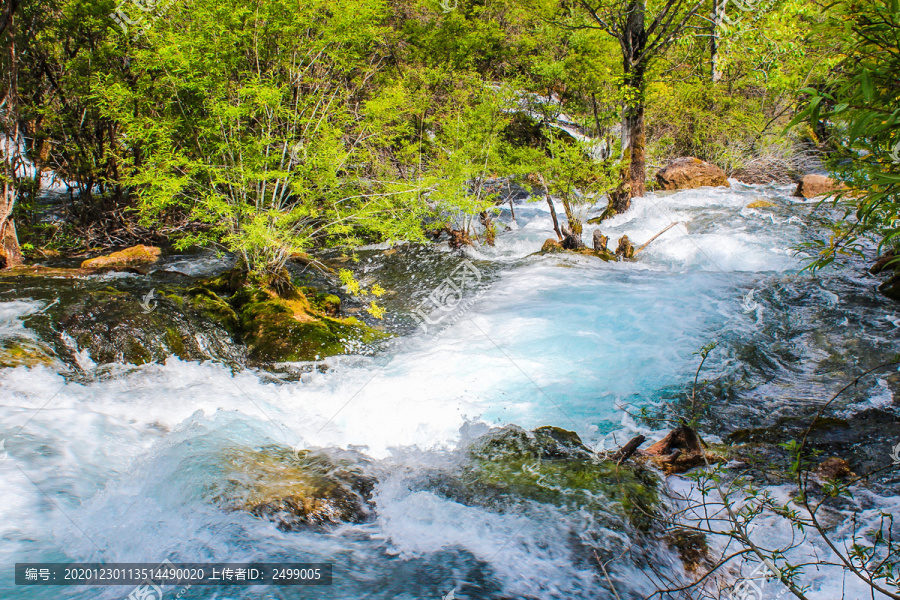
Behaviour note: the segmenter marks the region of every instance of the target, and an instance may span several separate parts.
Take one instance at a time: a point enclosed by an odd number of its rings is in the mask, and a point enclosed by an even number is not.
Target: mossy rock
[[[221,326],[234,336],[240,331],[240,322],[237,314],[230,304],[208,287],[203,285],[199,285],[189,289],[185,294],[186,301],[193,309]]]
[[[23,340],[4,340],[0,346],[0,368],[11,368],[23,366],[31,368],[38,366],[51,366],[55,363],[55,359],[39,346],[29,341]]]
[[[239,449],[228,452],[224,458],[222,481],[211,490],[214,502],[231,510],[241,510],[274,522],[282,530],[295,530],[310,527],[316,528],[343,523],[360,523],[372,519],[371,499],[375,481],[350,464],[304,450],[296,453],[281,447],[267,447],[259,450]]]
[[[575,433],[558,428],[544,427],[529,432],[515,426],[509,426],[485,436],[474,443],[468,451],[468,459],[458,480],[446,479],[438,486],[442,492],[462,503],[479,505],[501,510],[527,501],[563,507],[573,511],[586,510],[602,521],[614,516],[627,521],[631,526],[643,531],[649,530],[659,506],[658,479],[650,470],[633,463],[619,465],[614,461],[600,459],[585,446]]]
[[[747,205],[747,208],[752,208],[756,209],[765,208],[771,208],[776,206],[776,204],[770,201],[764,199],[760,199],[752,202]]]
[[[553,253],[558,253],[565,252],[565,250],[560,242],[552,238],[548,238],[543,244],[540,251],[539,250],[540,254]]]
[[[608,250],[596,250],[588,248],[584,248],[574,252],[584,255],[597,257],[606,262],[615,262],[619,260],[615,253]]]
[[[389,337],[386,333],[378,331],[351,317],[342,319],[327,316],[311,303],[301,291],[295,290],[280,295],[258,286],[247,286],[234,295],[232,304],[238,312],[242,340],[247,345],[250,357],[256,360],[278,362],[311,361],[334,355],[345,354],[360,344],[367,345]]]
[[[86,269],[118,269],[134,267],[146,267],[154,264],[159,261],[161,253],[161,249],[154,246],[137,245],[120,251],[86,260],[82,262],[81,268]]]
[[[182,295],[179,290],[164,290],[150,297],[106,287],[101,289],[83,290],[66,302],[48,311],[50,317],[58,322],[62,331],[74,340],[80,350],[86,350],[93,361],[101,364],[117,362],[140,365],[152,362],[162,362],[173,355],[185,360],[206,360],[210,359],[237,360],[241,354],[234,346],[228,320],[209,308],[207,304],[225,310],[211,298],[200,295],[202,302],[189,295]],[[236,318],[232,315],[232,327],[236,327]]]
[[[98,270],[94,269],[53,267],[48,267],[40,265],[21,265],[16,267],[0,270],[0,279],[21,278],[25,277],[32,278],[71,279],[83,278],[88,276],[97,274]]]
[[[61,273],[28,270],[26,277],[45,277],[38,285],[53,298],[46,309],[25,319],[25,323],[66,362],[77,366],[80,362],[76,352],[85,351],[93,362],[142,364],[164,361],[173,355],[185,360],[221,360],[231,363],[244,363],[248,357],[258,362],[282,362],[307,361],[364,350],[366,346],[391,336],[353,318],[340,318],[341,301],[338,296],[308,288],[302,292],[293,286],[287,272],[253,280],[248,274],[235,270],[185,286],[161,285],[152,289],[133,289],[133,281],[116,282],[129,291],[106,285],[97,280],[73,283],[57,277],[75,277],[87,271],[78,268]],[[34,362],[21,357],[6,360],[10,364]]]
[[[300,289],[307,297],[316,311],[332,317],[339,317],[341,313],[341,308],[342,302],[340,297],[334,294],[320,292],[314,288],[305,287]]]

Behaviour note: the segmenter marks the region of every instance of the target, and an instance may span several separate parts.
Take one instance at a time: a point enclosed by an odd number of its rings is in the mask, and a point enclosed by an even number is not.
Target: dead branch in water
[[[653,241],[670,229],[675,226],[679,222],[673,222],[661,231],[655,235],[651,238],[634,252],[635,256],[636,255],[649,245]]]

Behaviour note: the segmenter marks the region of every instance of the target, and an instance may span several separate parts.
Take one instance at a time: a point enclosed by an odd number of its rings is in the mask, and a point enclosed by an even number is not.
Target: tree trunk
[[[12,217],[13,210],[18,191],[17,186],[17,167],[20,162],[20,140],[17,85],[18,66],[15,43],[15,17],[14,13],[17,3],[10,2],[8,14],[4,23],[8,40],[8,54],[9,66],[5,83],[7,106],[5,111],[3,132],[4,138],[4,168],[5,174],[0,201],[0,268],[7,268],[21,264],[23,259],[16,234],[15,226]]]
[[[628,131],[629,141],[629,159],[628,182],[630,189],[630,197],[640,197],[644,195],[646,174],[645,150],[644,109],[643,98],[640,98],[635,104],[626,110],[625,124]],[[641,92],[643,87],[643,77],[641,73]]]
[[[710,37],[710,66],[711,80],[713,83],[718,82],[721,78],[721,73],[719,69],[719,32],[725,15],[725,11],[727,0],[713,0],[713,8],[711,16]]]
[[[623,66],[627,103],[623,113],[623,147],[627,141],[626,150],[628,165],[619,188],[610,194],[610,209],[619,215],[630,207],[630,198],[643,196],[645,189],[644,184],[646,176],[644,114],[644,87],[645,63],[643,55],[647,41],[647,33],[645,27],[645,7],[644,0],[637,0],[629,3],[625,30],[620,42],[623,53]]]
[[[559,225],[556,211],[553,202],[551,198],[550,191],[542,174],[538,173],[538,177],[545,192],[545,197],[548,204],[551,215],[555,233],[557,234],[559,240],[562,241],[564,238]]]
[[[14,222],[9,218],[0,232],[0,268],[10,268],[22,264],[24,260],[18,242]]]

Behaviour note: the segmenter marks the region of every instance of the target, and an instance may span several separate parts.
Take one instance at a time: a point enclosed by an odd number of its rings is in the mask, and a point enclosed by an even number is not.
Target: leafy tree
[[[286,1],[245,3],[198,0],[173,6],[173,15],[147,33],[145,47],[135,49],[132,68],[136,81],[132,87],[108,77],[98,80],[98,98],[107,116],[123,126],[122,159],[128,171],[123,180],[138,195],[143,219],[147,224],[174,213],[186,213],[196,225],[178,234],[177,246],[214,245],[238,253],[249,270],[259,273],[278,271],[290,255],[323,240],[354,245],[369,237],[416,238],[420,209],[413,190],[396,182],[371,179],[368,122],[354,107],[364,93],[360,85],[378,72],[370,52],[381,35],[381,2],[312,2],[301,7]]]
[[[646,172],[645,154],[646,150],[645,122],[646,82],[648,72],[655,60],[662,56],[685,31],[703,4],[702,0],[665,0],[651,5],[645,0],[629,0],[625,3],[608,0],[579,0],[571,5],[554,3],[550,6],[556,10],[555,21],[565,27],[603,31],[618,42],[621,55],[624,110],[622,119],[623,145],[627,149],[628,169],[623,175],[623,182],[619,189],[610,195],[610,207],[615,214],[625,211],[630,205],[630,198],[644,195]]]
[[[830,124],[832,141],[828,165],[833,174],[852,190],[838,194],[832,202],[843,211],[841,217],[834,221],[830,238],[814,242],[811,246],[818,254],[811,267],[816,269],[829,265],[838,255],[864,252],[867,238],[876,240],[881,248],[897,248],[900,231],[900,84],[896,76],[900,66],[900,11],[897,0],[875,0],[871,2],[842,1],[834,5],[823,28],[829,36],[840,36],[846,48],[833,83],[823,89],[807,88],[808,102],[793,124],[806,120],[814,131],[821,131]]]

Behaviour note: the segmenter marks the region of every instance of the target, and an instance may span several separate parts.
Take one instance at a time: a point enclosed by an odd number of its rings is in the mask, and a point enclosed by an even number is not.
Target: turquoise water
[[[457,449],[492,426],[515,424],[528,428],[551,424],[578,432],[592,448],[610,447],[637,432],[655,433],[628,414],[642,406],[656,407],[684,394],[697,368],[700,347],[720,340],[707,374],[730,384],[729,407],[709,417],[746,424],[779,409],[779,393],[800,388],[812,402],[829,392],[828,370],[798,367],[830,360],[845,371],[894,346],[899,318],[893,306],[872,292],[873,281],[851,266],[816,279],[797,273],[801,263],[791,249],[809,235],[809,204],[788,197],[789,188],[736,185],[734,190],[696,190],[637,199],[632,210],[601,227],[614,240],[625,233],[639,245],[672,222],[679,223],[629,263],[608,264],[589,257],[531,256],[552,233],[545,203],[521,204],[495,247],[471,250],[463,257],[440,251],[428,261],[406,265],[417,278],[398,282],[392,306],[410,308],[444,278],[427,272],[435,261],[469,261],[484,271],[483,285],[466,291],[472,307],[449,314],[450,327],[410,333],[376,356],[333,357],[299,378],[171,359],[162,365],[96,367],[83,357],[83,376],[65,376],[62,367],[0,370],[0,431],[9,457],[0,464],[0,562],[71,561],[93,562],[326,561],[335,564],[335,584],[327,589],[193,588],[183,598],[441,598],[455,588],[457,598],[608,598],[607,586],[572,537],[617,547],[627,533],[602,529],[586,516],[542,505],[505,513],[460,504],[431,492],[419,476],[430,469],[453,469]],[[272,444],[348,451],[379,477],[374,521],[323,532],[282,532],[269,522],[216,507],[207,494],[218,478],[216,457],[234,447],[261,447]],[[8,569],[0,575],[2,598],[125,598],[129,588],[15,588]],[[42,309],[43,300],[0,297],[0,336],[29,338],[21,318]],[[622,597],[639,597],[654,589],[648,575],[624,561],[611,573]],[[678,559],[659,548],[660,568],[683,576]],[[387,268],[375,259],[366,275],[377,281]],[[763,197],[775,206],[753,210],[746,205]],[[864,400],[878,401],[874,388]]]

